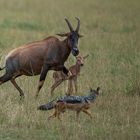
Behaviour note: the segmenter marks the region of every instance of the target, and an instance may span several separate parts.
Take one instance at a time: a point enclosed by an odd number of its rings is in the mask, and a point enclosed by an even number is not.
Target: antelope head
[[[62,37],[67,37],[68,45],[69,46],[71,50],[73,55],[76,56],[79,54],[78,43],[79,38],[83,36],[79,34],[80,22],[79,18],[76,17],[77,22],[77,26],[75,30],[73,28],[71,24],[67,18],[65,18],[65,20],[69,28],[70,32],[62,34],[56,34]]]

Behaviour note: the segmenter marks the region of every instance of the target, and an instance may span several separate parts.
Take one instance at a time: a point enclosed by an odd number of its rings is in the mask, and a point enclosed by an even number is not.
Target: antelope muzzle
[[[72,54],[75,56],[77,56],[79,53],[78,47],[77,49],[76,47],[72,49]]]

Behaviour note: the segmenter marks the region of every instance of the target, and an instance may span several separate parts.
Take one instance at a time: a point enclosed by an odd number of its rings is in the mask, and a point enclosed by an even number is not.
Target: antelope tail
[[[5,67],[1,68],[0,66],[0,71],[4,69],[5,69]]]
[[[46,110],[50,110],[54,108],[55,106],[55,102],[52,101],[46,104],[42,105],[41,105],[36,109],[44,111]]]

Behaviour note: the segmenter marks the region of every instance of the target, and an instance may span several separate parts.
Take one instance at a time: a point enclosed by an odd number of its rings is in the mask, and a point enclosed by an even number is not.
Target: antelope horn
[[[76,30],[74,31],[79,32],[80,25],[80,21],[79,18],[75,17],[77,21],[78,21]]]
[[[73,29],[70,23],[66,17],[65,16],[65,20],[71,32],[73,31]]]

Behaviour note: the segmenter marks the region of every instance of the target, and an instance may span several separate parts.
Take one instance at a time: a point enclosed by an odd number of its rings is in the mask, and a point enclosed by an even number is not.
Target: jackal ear
[[[96,91],[98,92],[100,89],[100,87],[97,87]]]
[[[98,86],[96,90],[98,95],[99,95],[100,86],[99,88]]]
[[[59,33],[61,34],[57,33],[59,34],[55,34],[62,37],[66,37],[70,35],[70,33],[61,33],[63,34]]]
[[[93,90],[90,86],[90,92],[94,91]]]

